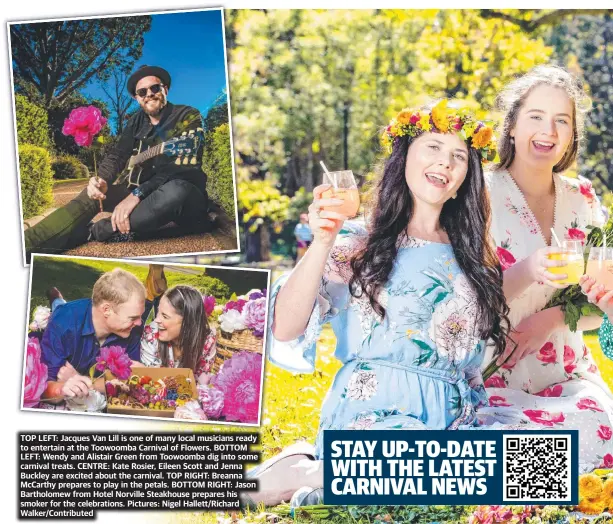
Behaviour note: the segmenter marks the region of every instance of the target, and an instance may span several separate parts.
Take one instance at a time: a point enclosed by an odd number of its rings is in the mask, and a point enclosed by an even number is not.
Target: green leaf
[[[433,284],[425,290],[421,292],[420,292],[418,296],[421,298],[427,295],[439,287],[440,287],[439,284]]]
[[[412,342],[415,343],[418,347],[426,352],[429,352],[430,354],[434,353],[435,350],[428,344],[427,343],[417,339],[411,339]]]

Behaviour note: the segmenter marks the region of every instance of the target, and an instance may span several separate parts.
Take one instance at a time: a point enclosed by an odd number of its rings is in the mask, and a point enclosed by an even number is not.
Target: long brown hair
[[[206,340],[210,331],[204,307],[202,294],[196,289],[190,286],[179,285],[167,290],[164,295],[175,310],[182,318],[182,323],[177,345],[182,349],[181,366],[189,368],[195,371]],[[163,367],[168,367],[169,359],[168,343],[158,340]]]
[[[565,171],[575,162],[578,152],[583,133],[585,115],[590,109],[591,101],[584,91],[580,80],[561,67],[549,65],[545,66],[537,66],[529,72],[509,83],[497,97],[497,108],[504,113],[504,119],[498,143],[499,163],[494,169],[506,169],[512,164],[515,154],[514,142],[510,134],[517,122],[519,112],[530,92],[535,88],[541,85],[546,85],[562,89],[573,103],[573,113],[572,117],[573,137],[570,145],[562,159],[553,168],[553,173],[559,173]]]

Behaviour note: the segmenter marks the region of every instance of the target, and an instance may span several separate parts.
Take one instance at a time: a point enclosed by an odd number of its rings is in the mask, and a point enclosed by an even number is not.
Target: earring
[[[456,192],[451,198],[454,199],[456,199],[458,195],[457,194]]]

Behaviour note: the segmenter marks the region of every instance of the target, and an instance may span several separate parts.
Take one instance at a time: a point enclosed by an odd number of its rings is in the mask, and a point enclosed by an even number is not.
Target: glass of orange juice
[[[353,174],[351,170],[344,170],[346,171],[328,172],[327,174],[334,182],[334,186],[323,192],[322,199],[333,198],[343,200],[343,204],[339,206],[324,207],[323,209],[329,211],[333,211],[344,215],[348,218],[352,218],[356,216],[359,208],[360,201],[358,188]]]
[[[607,291],[613,290],[613,248],[607,247],[592,247],[590,250],[586,272],[588,276],[595,279],[597,283],[604,286]]]
[[[578,284],[581,277],[584,273],[584,268],[583,245],[581,241],[564,240],[561,246],[563,252],[559,253],[551,253],[547,255],[550,260],[561,260],[566,262],[566,265],[559,267],[551,267],[547,270],[555,275],[566,274],[567,278],[560,280],[554,282],[564,285],[569,285]]]

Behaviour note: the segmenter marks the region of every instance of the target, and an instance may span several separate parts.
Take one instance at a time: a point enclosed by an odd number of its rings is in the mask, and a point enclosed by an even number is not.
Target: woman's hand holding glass
[[[527,269],[533,281],[541,283],[557,289],[565,289],[570,284],[559,282],[567,279],[568,275],[564,273],[553,273],[550,268],[560,268],[568,265],[568,263],[563,257],[567,252],[564,248],[551,246],[539,249],[526,259]]]
[[[337,235],[341,228],[344,222],[348,217],[340,213],[326,208],[332,208],[342,206],[344,201],[337,198],[321,198],[324,192],[332,187],[330,184],[323,184],[314,188],[313,193],[314,199],[309,208],[309,225],[313,234],[313,242],[329,248],[333,246]]]
[[[580,280],[582,292],[586,295],[589,302],[596,305],[600,309],[610,318],[613,318],[613,290],[607,291],[604,285],[598,283],[597,280],[585,274]]]

